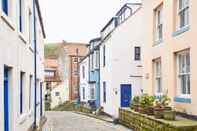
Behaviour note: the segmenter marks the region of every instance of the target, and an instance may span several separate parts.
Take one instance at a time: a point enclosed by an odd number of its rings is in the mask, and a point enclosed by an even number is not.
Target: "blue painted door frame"
[[[121,107],[129,107],[132,96],[132,89],[130,88],[132,88],[130,84],[122,84],[120,85],[121,91]]]
[[[4,131],[9,131],[9,85],[8,84],[9,80],[8,67],[6,66],[4,66]]]
[[[40,115],[42,118],[43,112],[43,107],[42,94],[43,90],[42,89],[43,83],[41,81],[40,86]]]

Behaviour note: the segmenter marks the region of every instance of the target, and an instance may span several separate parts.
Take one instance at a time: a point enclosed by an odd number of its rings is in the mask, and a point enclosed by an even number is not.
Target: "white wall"
[[[69,95],[67,95],[68,91],[64,91],[68,88],[65,87],[65,82],[63,85],[63,83],[59,85],[55,85],[55,84],[59,84],[57,83],[53,83],[54,85],[52,85],[53,88],[51,92],[51,99],[52,97],[51,101],[52,99],[51,104],[51,108],[53,108],[63,103],[68,100],[67,96]],[[60,95],[58,96],[56,96],[56,92],[59,92]]]
[[[0,28],[1,26],[0,33],[0,87],[1,85],[0,92],[1,92],[0,99],[0,113],[0,130],[3,131],[4,129],[4,109],[3,98],[4,94],[3,85],[3,75],[4,65],[11,67],[11,72],[10,76],[11,78],[9,87],[10,93],[10,104],[9,102],[10,110],[10,131],[25,131],[33,124],[34,102],[33,103],[34,97],[34,92],[32,92],[32,105],[29,110],[29,76],[34,74],[34,57],[31,45],[29,42],[28,33],[28,22],[26,18],[25,23],[25,29],[24,34],[18,33],[17,25],[16,20],[16,5],[15,1],[12,1],[12,6],[11,11],[12,9],[11,17],[7,17],[0,9]],[[38,33],[38,40],[37,38],[38,44],[38,79],[43,82],[43,59],[44,55],[43,46],[44,45],[43,40],[43,35],[40,33]],[[19,100],[20,78],[20,71],[25,72],[24,99],[24,113],[20,116],[19,109]],[[27,10],[27,6],[29,6],[33,3],[25,0],[26,12]],[[41,32],[40,24],[38,19],[37,24],[38,27],[37,32]],[[25,14],[28,15],[27,11]]]
[[[88,102],[86,101],[90,100],[90,94],[89,96],[90,92],[90,88],[89,90],[90,87],[88,82],[89,80],[89,57],[85,58],[80,64],[80,100],[83,102]],[[83,65],[85,68],[85,76],[83,79]],[[83,88],[85,88],[85,99],[83,99]]]
[[[141,16],[139,11],[128,19],[128,20],[123,23],[116,28],[108,39],[102,43],[101,50],[101,58],[100,56],[101,62],[101,104],[104,108],[104,111],[109,114],[116,117],[118,116],[118,109],[120,106],[120,85],[123,84],[131,84],[132,86],[132,96],[139,95],[141,90],[141,80],[142,72],[141,65],[142,67],[141,61],[135,61],[134,58],[134,47],[137,46],[141,46],[142,42],[142,35],[140,31],[140,27],[142,20]],[[103,81],[106,81],[107,95],[107,102],[103,104]],[[103,45],[107,46],[106,47],[106,65],[103,69]],[[114,93],[117,91],[117,94]]]

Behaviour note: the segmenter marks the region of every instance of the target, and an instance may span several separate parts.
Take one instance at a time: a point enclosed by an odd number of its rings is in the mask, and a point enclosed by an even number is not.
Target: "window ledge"
[[[163,43],[163,39],[162,39],[155,41],[153,45],[154,46],[156,46],[162,43]]]
[[[20,115],[18,123],[21,125],[22,124],[26,121],[27,117],[27,114],[23,113],[25,114]]]
[[[29,50],[33,53],[34,53],[34,50],[32,46],[29,46]]]
[[[174,101],[176,102],[183,103],[191,103],[191,98],[187,97],[189,98],[179,97],[174,97]]]
[[[19,33],[19,37],[26,45],[27,41],[28,40],[26,40],[24,35],[20,32]]]
[[[3,12],[1,12],[1,17],[4,22],[14,31],[15,31],[15,25],[14,24],[8,16]]]
[[[189,24],[188,26],[183,27],[172,33],[172,36],[175,37],[189,30],[190,28]]]
[[[33,113],[33,110],[30,110],[28,114],[29,117],[31,117]]]

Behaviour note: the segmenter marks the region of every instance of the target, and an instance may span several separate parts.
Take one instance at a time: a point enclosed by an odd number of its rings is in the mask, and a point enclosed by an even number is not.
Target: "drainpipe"
[[[36,29],[36,0],[33,0],[33,12],[34,16],[33,14],[34,20],[33,18],[34,33],[34,93],[35,91],[34,98],[34,119],[33,128],[36,129],[36,124],[37,112],[36,108],[37,110],[37,43],[36,39],[37,41],[37,37],[36,34],[37,36]]]

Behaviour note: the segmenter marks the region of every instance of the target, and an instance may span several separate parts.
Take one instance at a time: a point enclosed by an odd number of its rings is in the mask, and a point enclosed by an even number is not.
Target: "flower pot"
[[[143,114],[145,114],[145,107],[143,106],[139,106],[139,112]]]
[[[154,115],[154,108],[151,106],[146,106],[145,109],[145,114],[150,115]]]
[[[164,110],[163,113],[164,119],[167,120],[175,120],[176,114],[176,112],[171,110]]]
[[[139,112],[139,109],[140,105],[139,104],[135,104],[134,103],[133,108],[135,112]]]
[[[160,119],[163,118],[163,109],[161,108],[154,108],[154,115],[156,119]]]

